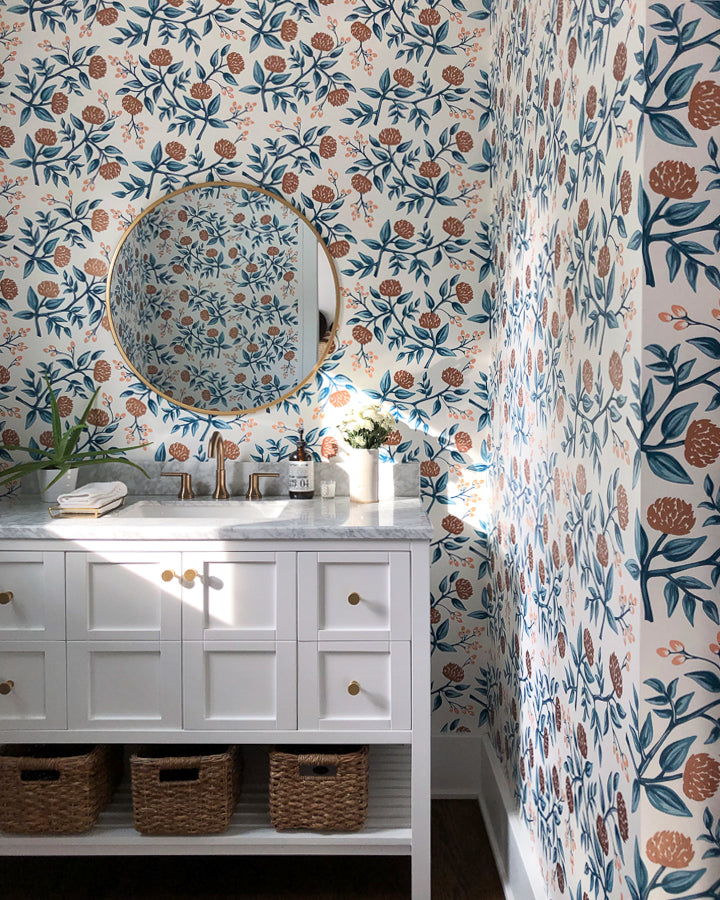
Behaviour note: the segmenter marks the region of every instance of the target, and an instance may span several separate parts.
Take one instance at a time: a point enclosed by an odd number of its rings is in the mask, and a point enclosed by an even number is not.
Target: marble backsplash
[[[176,496],[180,488],[180,479],[162,477],[163,472],[189,472],[192,476],[192,486],[196,497],[211,496],[215,486],[216,460],[199,461],[190,459],[182,463],[148,461],[142,464],[149,477],[145,477],[139,470],[127,465],[111,463],[80,468],[78,475],[78,486],[96,481],[121,481],[127,485],[129,494]],[[280,476],[275,479],[260,479],[260,489],[265,497],[287,496],[287,462],[225,461],[227,489],[233,497],[243,497],[247,490],[250,472],[277,472]],[[381,499],[398,498],[420,498],[420,478],[419,463],[380,462],[379,467],[379,495]],[[348,475],[340,462],[324,462],[314,464],[315,496],[319,498],[322,482],[335,482],[335,496],[344,497],[349,495]],[[25,497],[39,495],[37,479],[33,476],[26,478],[19,493]]]

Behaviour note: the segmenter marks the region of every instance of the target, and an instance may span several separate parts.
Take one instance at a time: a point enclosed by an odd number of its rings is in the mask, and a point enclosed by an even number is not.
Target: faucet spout
[[[230,495],[226,487],[225,454],[224,441],[219,431],[215,431],[211,436],[208,448],[208,455],[212,458],[216,458],[217,462],[216,471],[216,486],[213,495],[214,499],[229,499]]]

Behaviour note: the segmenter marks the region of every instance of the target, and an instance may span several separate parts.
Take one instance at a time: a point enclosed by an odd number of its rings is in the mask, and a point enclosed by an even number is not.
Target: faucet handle
[[[262,494],[259,488],[259,478],[266,477],[275,478],[279,477],[279,473],[251,473],[249,477],[249,483],[248,490],[245,496],[247,500],[262,500]]]
[[[161,473],[161,477],[177,477],[181,478],[181,483],[180,490],[178,494],[178,499],[185,500],[193,499],[195,495],[192,489],[191,473],[185,472],[165,472]]]

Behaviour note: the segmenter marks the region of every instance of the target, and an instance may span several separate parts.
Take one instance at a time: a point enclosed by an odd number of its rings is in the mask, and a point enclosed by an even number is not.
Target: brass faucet
[[[251,473],[249,477],[249,483],[248,490],[245,496],[247,500],[261,500],[263,495],[262,494],[259,487],[259,479],[265,477],[275,478],[279,477],[278,473]]]
[[[211,436],[208,448],[208,454],[210,458],[217,458],[216,479],[216,486],[213,495],[214,499],[229,499],[230,495],[226,486],[225,458],[224,441],[219,431],[215,431]]]

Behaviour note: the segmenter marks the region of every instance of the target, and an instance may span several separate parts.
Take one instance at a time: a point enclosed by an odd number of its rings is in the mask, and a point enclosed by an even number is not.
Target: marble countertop
[[[169,500],[166,496],[150,497],[128,496],[124,507],[112,511],[99,518],[51,518],[47,503],[39,499],[9,499],[0,503],[0,540],[29,539],[54,540],[304,540],[322,539],[345,540],[426,540],[432,537],[432,527],[418,498],[396,498],[369,504],[352,503],[346,497],[300,501],[283,498],[274,498],[253,502],[235,499],[223,502],[201,497],[191,501]]]

